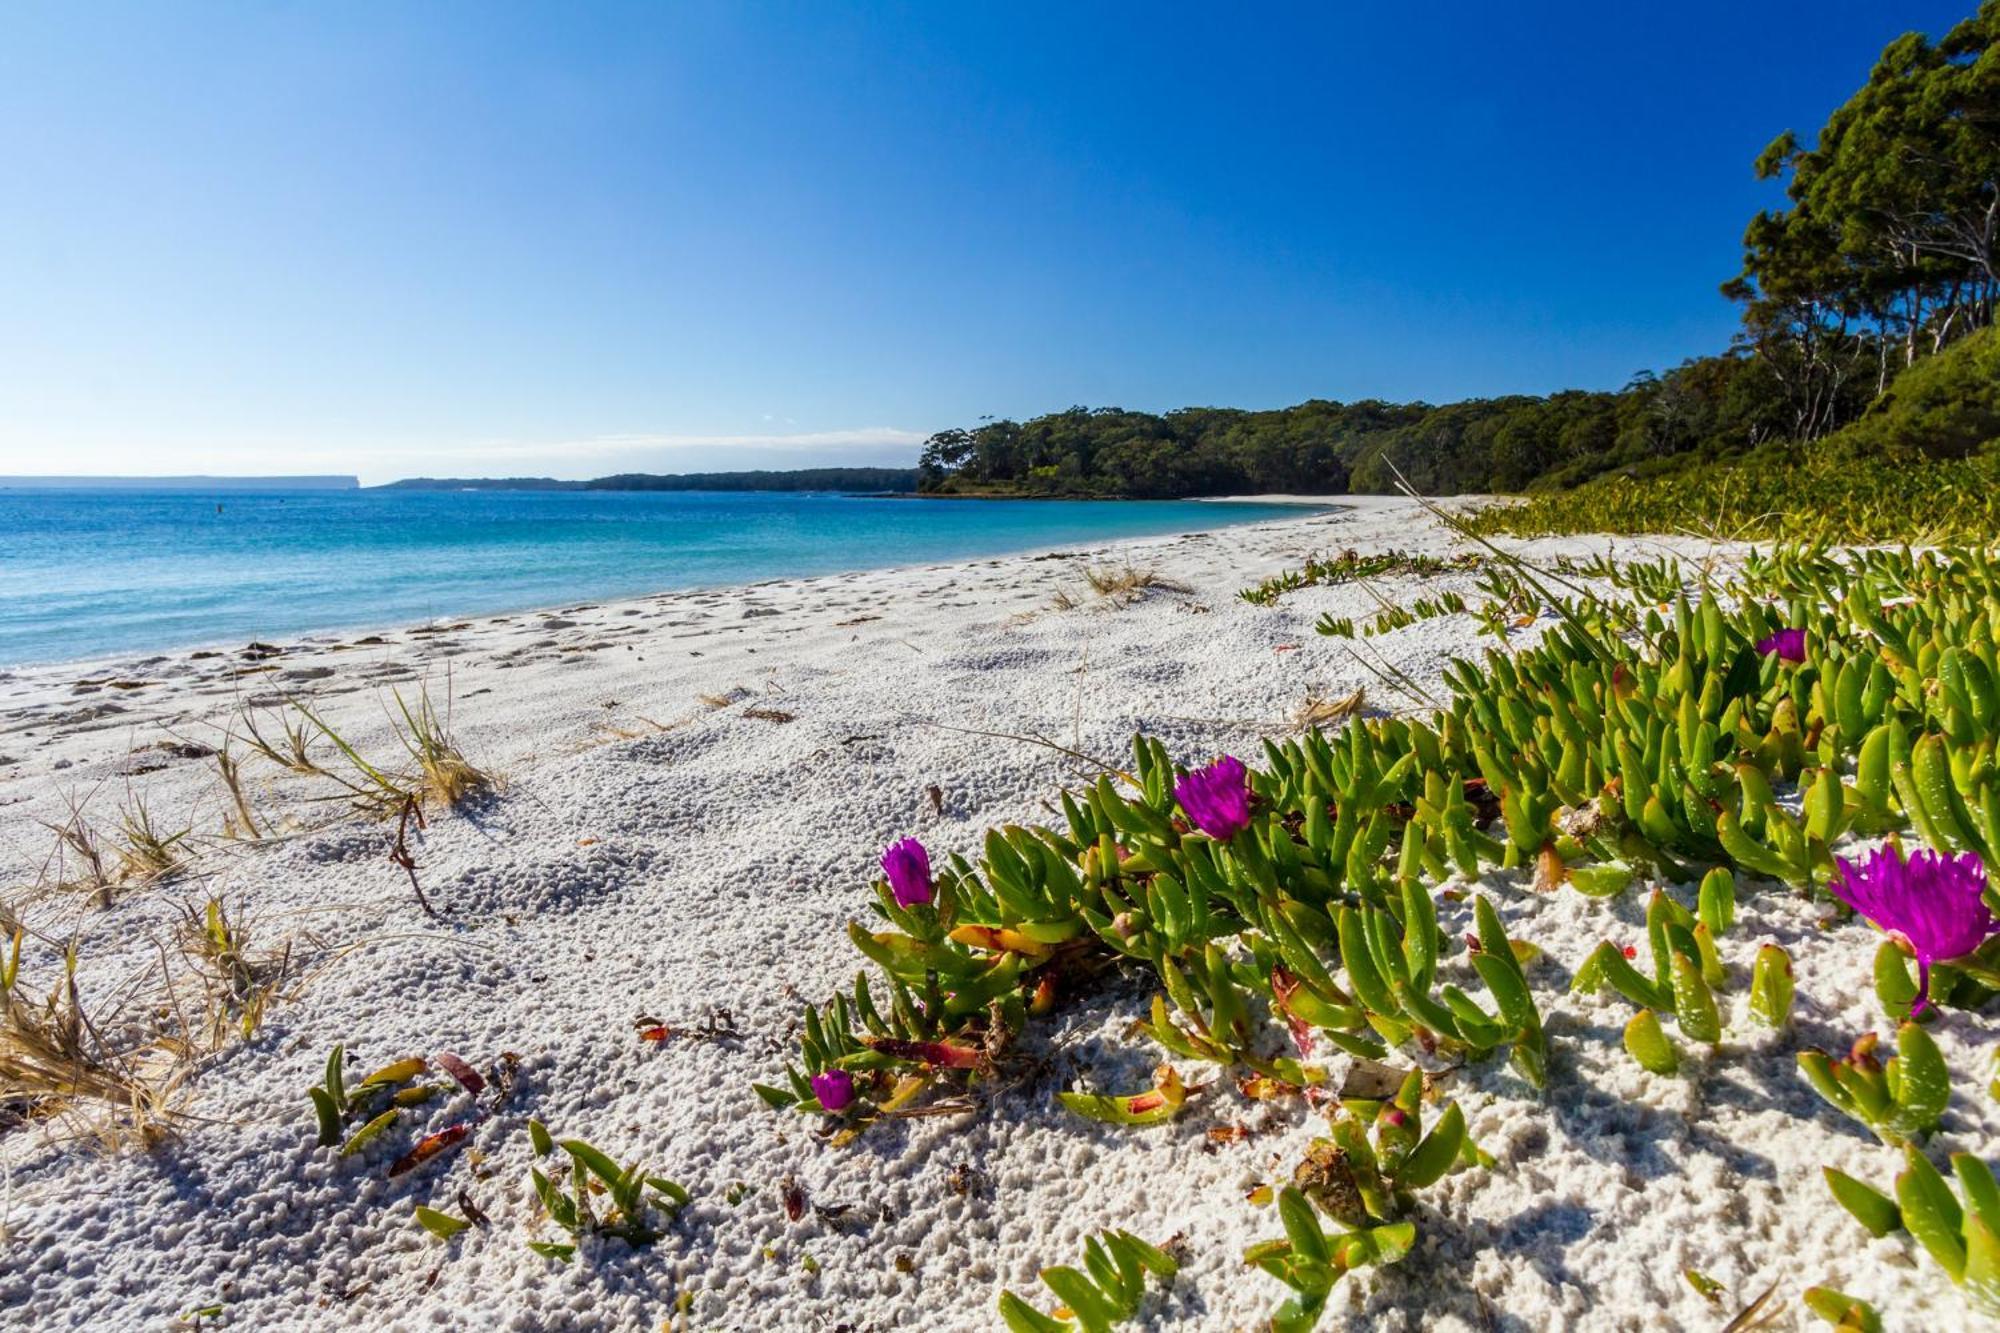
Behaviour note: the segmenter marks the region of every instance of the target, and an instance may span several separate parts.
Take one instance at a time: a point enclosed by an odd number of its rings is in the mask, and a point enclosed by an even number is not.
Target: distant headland
[[[266,476],[24,476],[0,475],[0,490],[81,489],[239,491],[298,490],[355,490],[360,488],[358,477],[350,475]]]
[[[838,467],[809,469],[663,474],[626,473],[587,480],[568,480],[528,477],[504,478],[412,478],[391,483],[377,489],[434,490],[683,491],[821,491],[916,492],[919,472],[914,468]]]

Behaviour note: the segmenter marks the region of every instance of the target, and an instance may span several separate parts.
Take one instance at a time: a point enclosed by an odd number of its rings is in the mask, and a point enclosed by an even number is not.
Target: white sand
[[[1170,1294],[1150,1299],[1142,1326],[1256,1327],[1284,1289],[1240,1264],[1241,1248],[1280,1229],[1243,1191],[1289,1171],[1314,1130],[1302,1107],[1249,1105],[1222,1083],[1168,1127],[1125,1131],[1075,1120],[1052,1103],[1058,1088],[1136,1089],[1159,1053],[1126,1030],[1149,996],[1132,980],[1034,1023],[977,1114],[880,1125],[845,1150],[825,1145],[806,1118],[764,1109],[749,1084],[779,1076],[804,998],[822,999],[861,966],[842,929],[865,911],[878,848],[905,832],[970,855],[988,825],[1051,819],[1049,801],[1080,767],[1048,749],[953,728],[1037,734],[1112,760],[1141,727],[1189,762],[1229,749],[1250,758],[1311,692],[1403,708],[1314,618],[1374,611],[1363,587],[1302,590],[1272,610],[1239,603],[1235,591],[1316,551],[1452,544],[1410,505],[1375,500],[1329,515],[1081,551],[763,584],[392,633],[365,647],[305,641],[265,664],[185,655],[88,670],[144,688],[77,687],[74,667],[0,677],[0,886],[35,881],[70,793],[107,827],[128,792],[144,796],[157,822],[218,830],[224,807],[211,764],[145,749],[168,734],[211,743],[239,696],[309,690],[365,753],[388,754],[383,685],[450,676],[463,748],[506,776],[505,793],[472,815],[436,819],[417,851],[423,885],[449,919],[428,922],[386,854],[391,831],[319,801],[325,784],[253,767],[258,810],[302,830],[262,844],[204,842],[195,875],[91,909],[75,895],[41,896],[24,914],[45,935],[80,930],[89,996],[154,962],[182,901],[222,895],[262,949],[290,936],[338,947],[262,1027],[201,1069],[186,1137],[155,1154],[101,1158],[27,1128],[0,1136],[0,1304],[15,1327],[161,1328],[185,1310],[223,1301],[229,1328],[660,1328],[685,1290],[693,1329],[990,1329],[1003,1285],[1048,1308],[1037,1267],[1078,1261],[1081,1237],[1105,1224],[1187,1244],[1188,1261]],[[1883,1020],[1867,980],[1876,937],[1862,924],[1818,931],[1819,910],[1772,886],[1749,892],[1723,953],[1736,972],[1727,1045],[1675,1079],[1643,1074],[1619,1046],[1624,1000],[1566,995],[1570,972],[1600,938],[1642,943],[1643,890],[1606,905],[1494,878],[1510,929],[1549,952],[1531,976],[1552,1040],[1551,1090],[1538,1099],[1497,1060],[1466,1068],[1450,1084],[1498,1169],[1459,1173],[1423,1196],[1418,1249],[1400,1266],[1344,1281],[1323,1327],[1538,1330],[1714,1327],[1772,1282],[1804,1328],[1797,1292],[1825,1281],[1877,1302],[1897,1328],[1962,1327],[1968,1316],[1906,1240],[1871,1241],[1825,1194],[1822,1163],[1886,1184],[1895,1158],[1817,1099],[1792,1067],[1801,1044],[1839,1048]],[[393,1182],[384,1173],[409,1137],[348,1160],[316,1147],[305,1089],[339,1040],[357,1069],[448,1048],[479,1064],[519,1051],[526,1076],[512,1103],[449,1158]],[[609,1244],[566,1269],[536,1255],[524,1115],[685,1182],[697,1201],[652,1249]],[[1992,1150],[2000,1122],[1972,1025],[1956,1012],[1938,1026],[1958,1090],[1936,1148]],[[1800,992],[1796,1032],[1768,1034],[1743,1009],[1749,959],[1764,938],[1793,950]],[[1433,688],[1447,657],[1481,648],[1463,614],[1362,642]],[[1189,585],[1116,608],[1089,594],[1080,566],[1131,561]],[[641,1043],[636,1020],[692,1023],[725,1007],[741,1041]],[[412,1223],[418,1201],[457,1211],[462,1188],[493,1221],[442,1245]],[[842,1218],[786,1221],[778,1183],[789,1174]],[[52,950],[31,945],[22,978],[38,994],[56,975]],[[1679,1275],[1698,1267],[1729,1288],[1711,1307]],[[1378,581],[1391,600],[1473,581]],[[466,1113],[458,1096],[419,1113],[432,1129]],[[1218,1147],[1205,1131],[1240,1121],[1259,1132]]]

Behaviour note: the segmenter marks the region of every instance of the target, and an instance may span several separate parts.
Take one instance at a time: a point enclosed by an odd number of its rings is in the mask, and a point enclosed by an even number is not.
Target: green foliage
[[[530,1120],[531,1144],[538,1159],[548,1157],[558,1146],[568,1157],[568,1171],[545,1174],[539,1166],[530,1169],[530,1183],[546,1218],[574,1238],[568,1243],[529,1241],[531,1251],[567,1263],[574,1259],[578,1240],[589,1234],[617,1238],[636,1248],[646,1246],[661,1238],[661,1221],[670,1221],[690,1200],[689,1192],[669,1178],[647,1175],[639,1163],[621,1168],[607,1155],[579,1138],[554,1139],[538,1121]]]
[[[1775,451],[1753,461],[1688,470],[1644,479],[1610,477],[1565,493],[1538,495],[1522,503],[1487,506],[1469,517],[1479,533],[1539,536],[1590,533],[1641,534],[1711,534],[1738,540],[1776,539],[1832,543],[1877,543],[1901,541],[1982,542],[2000,527],[2000,455],[1988,454],[1961,459],[1900,462]]]
[[[1270,1316],[1273,1333],[1303,1333],[1316,1325],[1335,1284],[1348,1272],[1368,1264],[1392,1264],[1403,1258],[1415,1244],[1416,1232],[1412,1222],[1397,1222],[1328,1234],[1321,1225],[1305,1195],[1297,1188],[1287,1187],[1278,1194],[1277,1205],[1286,1236],[1262,1242],[1245,1251],[1245,1260],[1293,1289],[1296,1294]]]
[[[1068,1316],[1043,1314],[1011,1291],[1003,1291],[998,1304],[1003,1319],[1012,1333],[1069,1333],[1077,1329],[1098,1333],[1137,1315],[1143,1300],[1147,1273],[1169,1282],[1180,1269],[1173,1256],[1121,1229],[1110,1229],[1086,1239],[1083,1270],[1063,1265],[1041,1270],[1041,1280],[1061,1301]]]
[[[2000,332],[1986,327],[1934,355],[1917,361],[1896,378],[1859,419],[1829,437],[1824,447],[1830,454],[1854,458],[1887,458],[1905,462],[1923,458],[1954,459],[2000,448]]]
[[[1872,1032],[1857,1040],[1847,1059],[1835,1059],[1816,1049],[1799,1053],[1798,1064],[1814,1088],[1827,1102],[1874,1130],[1885,1143],[1896,1145],[1934,1131],[1950,1097],[1949,1071],[1935,1043],[1918,1023],[1905,1022],[1898,1031],[1898,1054],[1883,1063],[1874,1054],[1879,1039]]]
[[[1482,560],[1473,554],[1444,558],[1395,550],[1365,554],[1350,548],[1331,560],[1308,559],[1302,568],[1268,578],[1254,587],[1239,591],[1238,598],[1254,605],[1274,605],[1282,595],[1309,586],[1334,586],[1381,576],[1433,577],[1449,572],[1476,572]]]
[[[346,1081],[344,1044],[337,1044],[329,1055],[320,1084],[307,1089],[315,1114],[319,1146],[340,1146],[340,1156],[354,1155],[399,1121],[404,1111],[427,1102],[440,1091],[439,1087],[415,1082],[428,1069],[425,1061],[414,1056],[377,1069],[350,1087]]]
[[[1463,1114],[1455,1101],[1447,1103],[1437,1122],[1426,1132],[1423,1122],[1421,1073],[1413,1070],[1406,1077],[1393,1100],[1384,1103],[1355,1098],[1343,1099],[1330,1119],[1331,1136],[1314,1140],[1294,1174],[1292,1185],[1327,1215],[1351,1230],[1397,1219],[1412,1207],[1414,1194],[1464,1164],[1480,1160],[1480,1154],[1467,1138]]]
[[[1990,1318],[2000,1318],[2000,1187],[1984,1162],[1967,1152],[1950,1157],[1957,1190],[1913,1144],[1904,1146],[1906,1168],[1895,1178],[1893,1197],[1830,1168],[1825,1173],[1836,1200],[1876,1237],[1902,1229],[1919,1243],[1973,1309]]]
[[[1807,1288],[1802,1297],[1807,1309],[1820,1319],[1836,1326],[1837,1333],[1883,1333],[1884,1325],[1879,1315],[1869,1303],[1826,1286]]]

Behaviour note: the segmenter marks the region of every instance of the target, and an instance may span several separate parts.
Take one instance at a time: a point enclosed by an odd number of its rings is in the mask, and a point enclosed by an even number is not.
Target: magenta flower
[[[1925,850],[1915,851],[1904,861],[1893,847],[1879,848],[1860,866],[1840,857],[1839,874],[1830,887],[1840,899],[1914,953],[1919,963],[1920,987],[1911,1012],[1918,1015],[1929,1007],[1930,968],[1934,962],[1949,961],[1971,953],[2000,929],[1982,894],[1986,884],[1985,868],[1978,854],[1945,855]]]
[[[810,1085],[815,1096],[824,1110],[829,1113],[837,1113],[847,1108],[854,1101],[855,1089],[853,1077],[847,1070],[831,1069],[811,1077]]]
[[[1173,794],[1192,823],[1203,832],[1218,840],[1227,841],[1248,826],[1250,819],[1250,794],[1245,766],[1236,758],[1225,755],[1205,768],[1189,772],[1176,782]]]
[[[1806,656],[1806,641],[1804,628],[1783,628],[1755,644],[1757,651],[1767,656],[1774,654],[1784,661],[1803,662]]]
[[[881,860],[882,870],[890,885],[896,904],[903,909],[933,902],[934,891],[927,851],[917,838],[906,837],[890,845],[884,852]]]

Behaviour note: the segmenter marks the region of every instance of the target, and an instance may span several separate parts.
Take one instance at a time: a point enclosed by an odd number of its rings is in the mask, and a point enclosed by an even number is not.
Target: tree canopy
[[[1992,356],[1957,358],[1948,370],[1918,378],[1897,398],[1897,381],[1994,323],[2000,264],[2000,0],[1982,0],[1977,12],[1937,40],[1913,32],[1890,43],[1862,85],[1808,142],[1787,130],[1754,161],[1756,174],[1783,187],[1785,205],[1756,215],[1745,229],[1743,270],[1721,288],[1743,311],[1735,346],[1659,373],[1643,372],[1617,392],[1570,391],[1433,405],[1315,400],[1271,411],[1189,407],[1163,414],[1081,406],[1019,422],[994,419],[932,435],[919,462],[919,485],[927,492],[1161,497],[1216,493],[1390,491],[1400,475],[1429,493],[1557,489],[1615,470],[1644,475],[1787,442],[1809,444],[1847,428],[1841,447],[1959,457],[1996,444],[1991,401],[1973,382]]]

